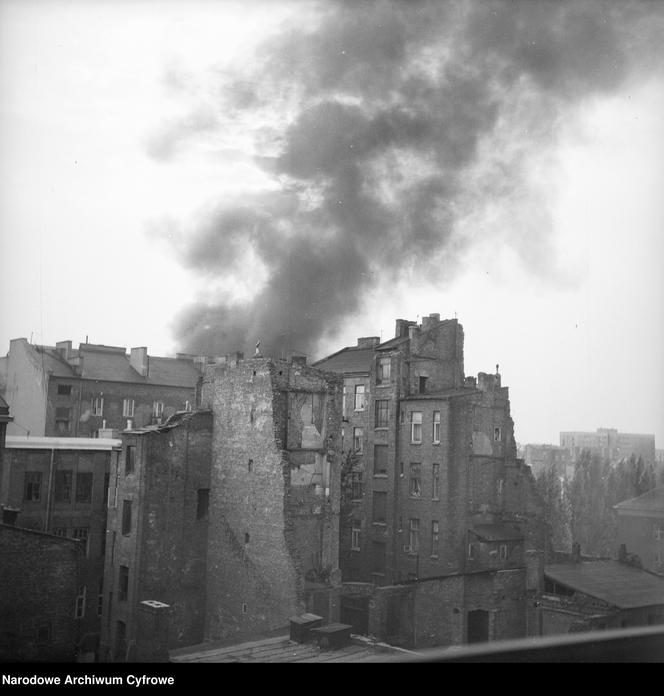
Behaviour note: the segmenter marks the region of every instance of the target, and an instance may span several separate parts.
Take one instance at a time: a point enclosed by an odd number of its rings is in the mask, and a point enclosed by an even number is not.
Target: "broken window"
[[[410,496],[418,498],[421,497],[421,464],[417,463],[410,463],[410,473],[409,492]]]
[[[92,496],[93,472],[78,472],[76,476],[76,503],[90,503]]]
[[[410,415],[411,429],[411,443],[416,444],[420,444],[422,441],[422,412],[411,411]]]
[[[25,474],[24,500],[30,502],[40,502],[42,473],[33,471],[26,471]]]
[[[57,470],[55,474],[55,502],[64,503],[68,503],[71,501],[72,485],[72,470]]]
[[[388,455],[388,445],[374,445],[374,475],[383,475],[387,473]]]
[[[104,400],[102,396],[95,396],[92,401],[92,416],[103,416],[103,408]]]
[[[67,407],[56,407],[55,412],[55,427],[57,432],[61,434],[65,434],[70,432],[71,414],[72,409]]]
[[[389,419],[389,400],[376,400],[375,405],[375,428],[384,428],[388,427]]]
[[[198,489],[197,494],[197,519],[203,519],[207,518],[208,514],[209,506],[209,495],[210,489]]]
[[[387,492],[375,491],[373,493],[373,523],[386,524],[387,497]]]

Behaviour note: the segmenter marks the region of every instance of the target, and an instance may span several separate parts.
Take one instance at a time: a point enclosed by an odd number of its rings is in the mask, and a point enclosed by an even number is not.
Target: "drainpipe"
[[[49,478],[47,492],[47,507],[44,526],[44,532],[48,532],[50,525],[50,519],[52,511],[53,484],[54,460],[55,448],[51,448],[51,453],[49,469]]]

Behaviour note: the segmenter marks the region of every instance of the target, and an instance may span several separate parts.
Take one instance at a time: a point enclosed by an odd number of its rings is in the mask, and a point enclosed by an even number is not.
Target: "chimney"
[[[572,552],[571,559],[573,563],[581,563],[581,548],[580,543],[574,542],[572,545]]]
[[[172,609],[170,605],[156,600],[144,600],[139,603],[137,614],[136,661],[147,663],[169,662],[169,655],[168,646]]]
[[[65,361],[68,361],[71,356],[72,352],[72,341],[70,340],[64,341],[56,342],[56,350]]]
[[[440,322],[440,314],[435,313],[430,315],[427,317],[423,317],[422,322],[422,328],[424,331],[428,331]]]
[[[418,329],[418,328],[417,324],[413,323],[411,323],[408,327],[408,338],[412,340],[414,336]]]
[[[130,366],[143,377],[147,377],[149,368],[149,358],[147,354],[147,347],[138,347],[134,348],[131,348],[130,359]]]
[[[361,337],[357,339],[357,348],[372,348],[380,344],[380,338],[374,336],[372,337]]]
[[[407,320],[401,319],[397,319],[396,322],[395,334],[395,338],[400,338],[408,336],[408,326],[411,322]]]

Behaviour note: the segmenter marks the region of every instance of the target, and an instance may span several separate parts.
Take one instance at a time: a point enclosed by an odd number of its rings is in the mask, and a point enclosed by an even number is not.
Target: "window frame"
[[[353,551],[361,551],[361,521],[357,519],[353,519],[351,523],[351,534],[350,549]]]
[[[129,566],[119,565],[118,570],[118,600],[123,602],[128,601],[129,589]]]
[[[389,399],[376,399],[374,408],[375,412],[375,429],[387,429],[389,426]]]
[[[92,415],[96,417],[103,417],[104,397],[100,395],[98,395],[92,398],[91,407]]]
[[[77,596],[75,602],[75,610],[74,617],[76,620],[85,618],[87,586],[83,585],[79,586]]]
[[[132,398],[124,398],[123,401],[122,417],[127,418],[133,418],[135,411],[135,400]]]
[[[130,536],[132,531],[132,499],[124,499],[123,504],[121,522],[121,532],[123,536]]]
[[[23,498],[24,502],[29,502],[34,503],[41,502],[41,493],[43,476],[41,471],[30,470],[26,470],[24,474],[24,493]],[[28,495],[28,491],[30,491],[31,495]],[[35,486],[36,488],[36,496],[35,493]]]
[[[77,471],[76,476],[74,502],[77,504],[92,504],[94,482],[94,473],[87,471]],[[80,485],[85,481],[89,481],[89,485],[87,489],[88,494],[85,498],[81,496],[80,489],[86,490],[86,486]]]
[[[422,498],[422,464],[418,462],[411,462],[409,465],[409,498],[420,499]]]
[[[439,557],[440,529],[440,525],[438,520],[431,520],[431,547],[430,556],[433,558],[437,558]]]
[[[391,357],[378,357],[376,363],[376,385],[382,385],[389,384],[391,379]]]
[[[422,444],[423,438],[423,411],[410,411],[409,416],[409,420],[411,428],[410,439],[410,444]],[[419,427],[419,439],[416,439],[416,428]],[[419,418],[419,423],[416,419],[417,415]]]
[[[409,518],[409,541],[408,546],[410,550],[410,553],[419,553],[419,547],[420,518]]]
[[[434,410],[433,413],[432,436],[432,444],[440,444],[441,440],[440,438],[441,432],[441,410]]]
[[[366,407],[366,384],[356,384],[354,387],[354,412],[360,412],[365,411]]]
[[[362,454],[364,451],[364,427],[353,427],[353,452],[357,454]]]
[[[432,500],[440,500],[440,464],[436,462],[432,464]]]

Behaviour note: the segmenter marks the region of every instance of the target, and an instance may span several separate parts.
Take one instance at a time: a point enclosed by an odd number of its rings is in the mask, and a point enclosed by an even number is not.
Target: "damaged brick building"
[[[395,337],[382,343],[376,337],[360,338],[357,343],[314,364],[318,367],[344,376],[343,432],[344,468],[344,497],[340,554],[343,577],[341,617],[357,629],[399,644],[420,647],[526,636],[528,601],[538,590],[546,530],[530,470],[517,457],[507,388],[502,386],[500,374],[480,373],[477,378],[464,376],[463,329],[456,319],[442,320],[434,313],[419,323],[397,319]]]
[[[338,566],[342,380],[313,368],[300,358],[284,362],[257,355],[245,360],[238,354],[221,358],[207,368],[200,411],[176,414],[163,424],[123,432],[123,451],[116,470],[112,471],[106,568],[106,600],[103,622],[102,649],[104,659],[119,661],[145,659],[152,637],[145,637],[146,612],[167,614],[168,635],[165,650],[212,640],[249,637],[285,627],[290,616],[312,609],[327,619],[338,618]]]

